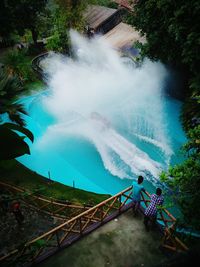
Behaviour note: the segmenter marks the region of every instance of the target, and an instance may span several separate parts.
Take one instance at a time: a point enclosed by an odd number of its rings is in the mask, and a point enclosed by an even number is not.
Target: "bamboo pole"
[[[34,193],[29,192],[29,191],[19,187],[17,187],[13,185],[8,184],[0,181],[0,185],[4,186],[5,187],[10,188],[10,190],[14,190],[21,193],[28,192],[30,194],[29,197],[31,196],[35,199],[39,200],[43,202],[47,202],[57,206],[62,206],[70,208],[78,208],[83,209],[87,208],[87,207],[79,205],[71,204],[66,204],[58,202],[58,200],[54,200],[50,199],[50,200],[46,198],[38,196],[35,196]]]
[[[64,235],[60,240],[60,244],[63,242],[70,233],[74,226],[76,225],[77,221],[75,220],[70,227],[68,232],[64,234]],[[66,230],[67,229],[63,230],[66,231]],[[62,230],[62,229],[61,228],[61,230]],[[79,232],[78,231],[78,233],[79,233]]]

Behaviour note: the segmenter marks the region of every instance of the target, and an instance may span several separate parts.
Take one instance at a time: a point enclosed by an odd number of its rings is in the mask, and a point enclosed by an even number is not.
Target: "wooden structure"
[[[61,249],[66,247],[80,238],[94,230],[105,223],[109,221],[128,209],[132,203],[127,204],[132,192],[131,191],[132,187],[130,187],[113,196],[97,205],[67,221],[56,227],[50,231],[27,243],[21,249],[17,249],[6,255],[0,258],[0,263],[4,264],[4,266],[14,263],[19,262],[23,262],[22,266],[30,266],[34,263],[39,262],[43,260]]]
[[[85,15],[85,19],[89,27],[94,30],[95,33],[99,33],[104,34],[110,30],[114,27],[120,22],[121,22],[121,9],[114,9],[101,6],[94,5],[90,5],[86,11],[84,17]]]
[[[17,199],[24,202],[29,206],[34,209],[41,211],[49,215],[58,219],[65,220],[69,219],[82,212],[90,208],[90,207],[78,205],[79,204],[72,203],[62,202],[52,198],[46,198],[42,196],[41,196],[36,192],[37,193],[32,193],[22,188],[11,185],[6,183],[0,182],[0,187],[3,188],[8,191]]]
[[[143,43],[145,42],[145,38],[140,35],[138,31],[137,31],[131,26],[127,24],[121,22],[116,26],[104,35],[101,37],[106,40],[110,43],[113,48],[121,50],[123,47],[131,47],[135,41],[139,41]]]
[[[163,234],[162,245],[163,247],[172,251],[187,251],[188,249],[188,247],[177,237],[176,236],[176,226],[177,222],[175,217],[167,210],[164,208],[160,210],[157,219],[157,224]],[[147,192],[142,192],[141,195],[142,199],[142,203],[144,203],[144,207],[142,208],[142,212],[144,212],[144,209],[149,205],[150,201],[150,194]]]
[[[1,257],[0,262],[6,266],[15,262],[22,262],[22,266],[30,266],[43,260],[52,255],[61,249],[66,247],[96,229],[102,225],[118,216],[133,206],[131,195],[132,195],[132,187],[129,187],[95,206],[83,212],[69,220],[63,223],[46,233],[28,242],[22,247],[13,251],[8,254]],[[166,209],[162,209],[157,220],[162,222],[162,226],[160,228],[164,235],[162,241],[162,246],[173,251],[187,251],[188,249],[175,235],[175,230],[176,220]],[[142,212],[144,207],[148,206],[150,195],[147,193],[142,193],[142,201],[143,205]]]

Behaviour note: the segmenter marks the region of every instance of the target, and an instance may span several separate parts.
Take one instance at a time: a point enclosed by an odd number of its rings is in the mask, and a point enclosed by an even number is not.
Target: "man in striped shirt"
[[[145,214],[144,220],[144,224],[146,228],[147,231],[149,231],[149,221],[150,221],[154,224],[156,223],[157,213],[157,208],[163,204],[164,200],[163,196],[162,195],[162,190],[159,188],[156,189],[156,194],[152,194],[151,197],[150,203],[148,207],[146,209],[144,214]]]

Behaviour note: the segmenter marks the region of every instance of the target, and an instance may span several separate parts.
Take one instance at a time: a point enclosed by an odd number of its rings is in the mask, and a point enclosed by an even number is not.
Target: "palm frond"
[[[10,119],[16,123],[22,126],[26,125],[24,121],[20,114],[27,114],[22,104],[19,104],[15,103],[16,98],[21,94],[24,90],[20,81],[17,76],[8,75],[5,71],[1,70],[0,71],[0,114],[7,113],[8,113]]]

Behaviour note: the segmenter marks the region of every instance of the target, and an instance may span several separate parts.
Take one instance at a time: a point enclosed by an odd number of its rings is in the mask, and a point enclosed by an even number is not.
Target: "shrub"
[[[27,51],[26,49],[21,50],[13,49],[6,53],[3,59],[3,63],[4,63],[7,70],[9,74],[18,76],[22,82],[35,81],[35,75],[31,67],[31,62],[30,58],[26,55]]]

